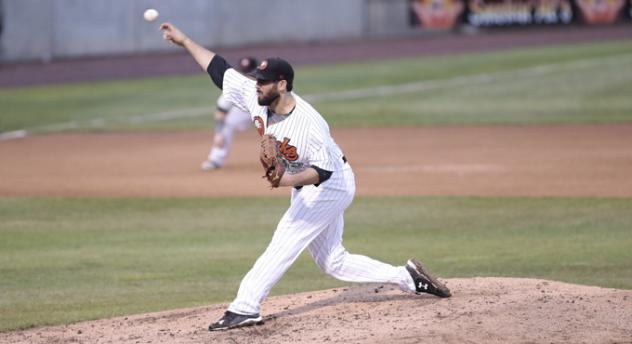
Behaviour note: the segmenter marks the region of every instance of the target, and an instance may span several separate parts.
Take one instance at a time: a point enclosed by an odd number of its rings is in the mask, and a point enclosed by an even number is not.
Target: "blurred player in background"
[[[223,167],[229,154],[235,131],[244,131],[252,125],[251,117],[249,113],[242,110],[226,99],[222,93],[217,101],[217,108],[215,114],[215,133],[212,146],[207,158],[201,165],[202,170],[207,171],[217,169]],[[258,64],[257,60],[252,57],[243,57],[239,63],[239,71],[244,74],[248,74],[254,71]]]

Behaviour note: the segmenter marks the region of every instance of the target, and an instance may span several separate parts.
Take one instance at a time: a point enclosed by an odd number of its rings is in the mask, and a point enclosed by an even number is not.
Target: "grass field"
[[[588,44],[514,50],[501,52],[381,61],[377,62],[306,67],[298,69],[295,83],[298,94],[314,98],[314,104],[333,126],[359,126],[460,124],[596,123],[632,122],[632,74],[624,71],[632,70],[632,40],[613,43]],[[25,129],[33,131],[89,130],[188,129],[209,127],[215,100],[219,92],[204,73],[197,76],[158,78],[141,80],[35,87],[0,91],[0,102],[3,106],[3,114],[0,118],[0,132]],[[386,87],[394,94],[380,95],[380,87]],[[360,91],[360,97],[343,96],[350,91]]]
[[[268,243],[280,215],[288,204],[286,199],[45,199],[0,199],[0,217],[4,220],[0,232],[0,329],[4,330],[190,306],[229,302],[234,296],[241,278]],[[632,289],[632,238],[630,234],[632,199],[616,199],[408,197],[404,198],[360,198],[352,206],[346,216],[345,246],[352,252],[367,254],[399,265],[411,255],[424,259],[435,272],[445,277],[492,276],[534,277],[607,287]],[[344,285],[320,272],[305,252],[272,292],[283,294]]]
[[[0,198],[0,330],[6,330],[230,301],[236,292],[240,279],[266,246],[287,203],[287,199],[124,199]],[[632,122],[632,41],[484,53],[298,68],[295,90],[311,98],[333,127],[432,125],[583,123],[615,123]],[[412,254],[424,259],[437,274],[447,277],[488,276],[534,277],[605,287],[632,289],[632,199],[584,198],[512,198],[412,197],[404,198],[358,198],[346,215],[345,245],[352,251],[399,264]],[[0,132],[23,129],[39,132],[57,132],[67,130],[178,130],[208,127],[218,91],[202,73],[196,76],[7,89],[0,90]],[[321,274],[305,253],[273,290],[276,295],[343,285]]]

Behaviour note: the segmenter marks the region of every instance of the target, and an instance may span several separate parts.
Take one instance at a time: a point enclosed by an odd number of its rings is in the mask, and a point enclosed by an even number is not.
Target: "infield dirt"
[[[333,134],[356,172],[358,195],[460,195],[487,196],[599,196],[632,197],[632,124],[619,125],[587,125],[504,127],[464,127],[345,129],[334,130]],[[43,135],[20,140],[5,141],[0,144],[0,154],[3,162],[0,166],[0,196],[121,197],[158,197],[289,196],[286,189],[270,190],[261,176],[261,168],[258,162],[258,137],[254,130],[236,138],[233,150],[225,168],[211,173],[203,173],[198,166],[209,151],[211,132],[85,134]]]

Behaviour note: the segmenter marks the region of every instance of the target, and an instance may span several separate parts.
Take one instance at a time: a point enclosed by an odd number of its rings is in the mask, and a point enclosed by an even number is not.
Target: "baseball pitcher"
[[[230,101],[243,110],[249,112],[253,122],[261,137],[260,159],[265,176],[272,187],[289,187],[291,191],[291,204],[281,219],[267,248],[241,282],[237,295],[222,318],[208,327],[211,331],[228,329],[262,323],[260,312],[261,304],[271,289],[306,248],[322,271],[340,280],[351,282],[395,283],[404,291],[415,293],[427,293],[442,297],[452,296],[447,287],[431,275],[420,262],[412,258],[402,266],[395,266],[363,256],[349,253],[342,245],[345,210],[353,200],[355,189],[354,173],[347,159],[330,134],[329,126],[316,109],[292,91],[294,76],[292,65],[280,58],[269,58],[261,61],[251,79],[234,70],[222,57],[194,42],[172,24],[161,24],[164,39],[186,49]]]

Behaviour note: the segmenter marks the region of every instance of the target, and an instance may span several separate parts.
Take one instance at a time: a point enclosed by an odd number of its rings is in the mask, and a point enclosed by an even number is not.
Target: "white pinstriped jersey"
[[[287,173],[299,173],[312,165],[331,172],[342,170],[343,166],[342,153],[339,147],[334,141],[330,134],[329,126],[321,115],[308,103],[299,96],[293,93],[296,102],[296,106],[290,115],[279,115],[269,112],[268,107],[259,105],[257,98],[255,82],[231,68],[225,71],[223,82],[223,95],[236,106],[250,113],[252,120],[260,135],[269,134],[274,135],[281,144],[280,147]]]

